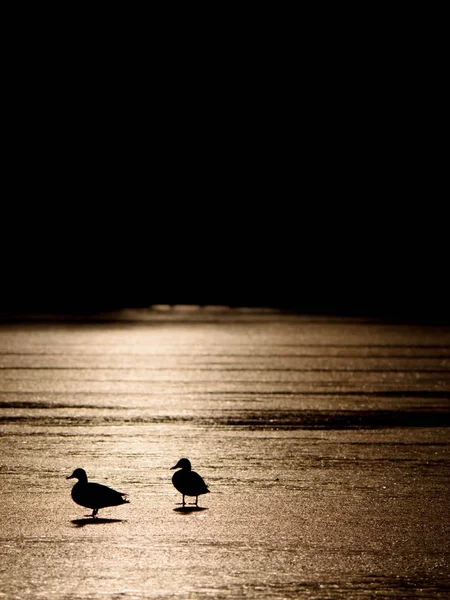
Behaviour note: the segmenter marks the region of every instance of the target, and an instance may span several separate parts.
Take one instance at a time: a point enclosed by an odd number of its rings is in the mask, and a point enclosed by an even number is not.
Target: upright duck
[[[185,496],[196,496],[195,506],[198,506],[198,496],[208,493],[210,492],[202,477],[197,472],[192,471],[191,462],[186,458],[182,458],[170,469],[182,469],[173,473],[172,482],[175,488],[182,494],[183,498],[182,505],[185,506]]]
[[[67,479],[77,478],[78,482],[72,487],[71,496],[75,503],[84,507],[93,509],[92,517],[96,518],[99,509],[101,508],[120,505],[129,502],[125,494],[117,491],[111,488],[101,484],[88,482],[86,471],[81,468],[77,468]]]

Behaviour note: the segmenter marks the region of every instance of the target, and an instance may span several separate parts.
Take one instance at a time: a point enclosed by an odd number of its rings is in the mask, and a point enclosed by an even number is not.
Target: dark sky
[[[4,221],[2,288],[1,307],[3,311],[26,310],[94,311],[129,306],[145,306],[161,303],[183,303],[280,306],[307,312],[388,315],[404,317],[441,318],[448,315],[447,258],[446,239],[441,237],[438,215],[431,231],[429,221],[418,214],[389,213],[374,204],[363,208],[350,207],[346,210],[299,202],[283,203],[267,199],[265,203],[203,204],[198,207],[167,202],[144,205],[130,202],[107,209],[88,203],[40,208],[31,217],[26,209],[13,221]]]
[[[143,85],[142,73],[120,89],[83,77],[78,96],[64,86],[64,69],[48,68],[47,77],[28,55],[23,85],[11,86],[5,116],[1,239],[0,310],[90,310],[157,303],[219,303],[286,306],[305,311],[429,315],[448,314],[448,219],[441,200],[442,157],[429,132],[437,130],[436,110],[426,110],[425,99],[417,94],[417,61],[393,63],[391,53],[358,58],[350,44],[343,58],[327,51],[306,62],[252,58],[251,67],[228,72],[228,88],[221,72],[214,80],[211,69],[192,74],[192,65],[176,64],[185,77],[173,79],[171,86]],[[39,95],[26,86],[39,83]]]

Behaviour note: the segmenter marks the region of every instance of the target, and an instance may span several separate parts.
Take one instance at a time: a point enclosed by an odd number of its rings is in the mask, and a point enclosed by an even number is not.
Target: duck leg
[[[93,509],[92,518],[95,518],[93,519],[97,518],[97,514],[99,509],[98,508],[94,508],[96,509]]]
[[[183,507],[184,507],[186,503],[185,502],[185,496],[183,493],[182,503]]]

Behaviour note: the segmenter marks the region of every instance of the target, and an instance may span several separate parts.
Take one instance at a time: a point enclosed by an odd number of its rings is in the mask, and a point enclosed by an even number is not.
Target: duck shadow
[[[93,525],[113,523],[117,523],[126,522],[126,521],[122,519],[104,518],[94,518],[90,517],[88,518],[84,518],[71,520],[71,523],[77,527],[82,527],[88,525]]]
[[[180,513],[186,514],[194,512],[198,512],[206,510],[209,510],[205,507],[193,506],[181,506],[174,509],[173,510]]]

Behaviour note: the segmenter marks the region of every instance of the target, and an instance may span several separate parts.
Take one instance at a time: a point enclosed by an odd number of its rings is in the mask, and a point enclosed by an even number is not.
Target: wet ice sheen
[[[136,599],[149,598],[311,598],[318,599],[411,598],[448,598],[450,594],[449,563],[450,556],[449,481],[450,469],[449,398],[450,328],[342,320],[311,319],[266,313],[230,311],[223,315],[215,313],[213,322],[199,313],[166,315],[163,319],[148,314],[138,322],[8,324],[0,327],[0,598]],[[75,505],[70,498],[71,482],[64,479],[77,467],[85,467],[91,478],[129,493],[130,505],[104,509],[97,524],[84,517],[89,511]],[[212,491],[201,499],[202,512],[179,512],[180,497],[171,484],[171,468],[181,455],[189,457]]]

